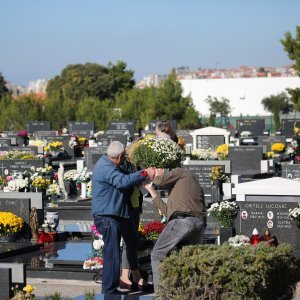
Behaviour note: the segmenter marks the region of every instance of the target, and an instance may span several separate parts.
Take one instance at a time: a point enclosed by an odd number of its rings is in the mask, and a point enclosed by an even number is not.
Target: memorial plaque
[[[273,237],[275,235],[279,243],[288,243],[295,247],[299,255],[299,250],[297,242],[298,229],[295,222],[290,219],[288,210],[297,207],[300,197],[276,196],[270,195],[268,196],[265,195],[261,196],[252,196],[251,202],[247,196],[246,201],[241,201],[237,202],[240,209],[236,225],[237,234],[242,234],[250,237],[255,227],[262,236],[267,228],[269,229]],[[289,202],[293,200],[297,202]],[[259,199],[256,201],[253,199]]]
[[[68,129],[70,133],[73,133],[73,131],[82,131],[80,130],[86,131],[90,131],[94,132],[94,122],[87,122],[75,121],[72,121],[68,122]]]
[[[117,134],[103,134],[105,135],[98,136],[96,140],[98,146],[105,147],[106,147],[113,141],[117,141],[121,142],[124,146],[126,146],[128,142],[128,137],[127,135]]]
[[[22,218],[25,223],[29,224],[30,218],[31,206],[31,202],[30,198],[24,198],[20,199],[16,198],[10,198],[4,199],[6,198],[0,198],[0,211],[5,212],[10,212]]]
[[[87,167],[87,171],[93,171],[93,169],[95,165],[99,159],[103,154],[106,154],[107,147],[85,147],[84,150],[85,166]]]
[[[34,122],[30,122],[30,123],[26,125],[26,131],[32,134],[37,131],[50,131],[51,129],[50,122],[48,121],[36,121]]]
[[[271,148],[274,143],[284,143],[282,144],[286,145],[286,136],[258,136],[257,143],[258,141],[258,145],[266,146],[266,152],[271,151]]]
[[[0,138],[0,148],[7,147],[9,147],[11,144],[11,139],[9,138]]]
[[[242,131],[249,131],[252,133],[253,137],[261,136],[265,130],[265,120],[263,119],[244,119],[236,121],[239,135]]]
[[[233,147],[229,147],[228,159],[231,161],[231,175],[253,175],[261,173],[261,161],[263,158],[263,146],[235,146]]]
[[[57,133],[56,131],[35,131],[34,134],[35,138],[41,140],[45,139],[49,137],[54,137],[58,134]]]
[[[204,193],[205,199],[205,203],[208,204],[212,202],[212,182],[210,178],[212,170],[212,167],[216,166],[215,164],[207,165],[194,165],[190,164],[188,165],[184,165],[181,167],[192,172],[196,179],[198,181],[202,188]],[[221,164],[220,165],[225,173],[225,166]]]
[[[143,201],[142,212],[140,216],[140,221],[144,227],[147,223],[149,223],[155,221],[161,222],[161,217],[157,209],[153,204],[151,196],[150,198],[144,197]]]
[[[118,121],[110,121],[108,130],[119,130],[128,131],[130,136],[133,137],[136,131],[135,128],[135,122],[133,121],[122,121],[124,122]]]
[[[211,148],[215,150],[218,146],[224,144],[225,142],[225,137],[222,135],[197,135],[196,138],[196,149],[207,149]]]
[[[11,175],[16,172],[20,172],[29,171],[33,165],[36,168],[44,167],[44,160],[42,159],[33,159],[23,160],[19,159],[19,160],[12,159],[10,160],[0,160],[0,176],[4,176]]]
[[[281,166],[281,177],[289,179],[293,179],[300,178],[300,164],[286,164],[282,163]]]
[[[292,138],[294,135],[294,127],[296,127],[300,128],[300,120],[298,119],[285,119],[281,120],[281,134],[286,136],[288,138]]]

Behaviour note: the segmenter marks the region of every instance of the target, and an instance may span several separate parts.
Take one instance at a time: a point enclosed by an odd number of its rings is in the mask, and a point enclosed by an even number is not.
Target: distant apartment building
[[[48,80],[44,79],[36,79],[38,80],[30,81],[29,83],[27,92],[30,93],[46,93],[46,91]]]

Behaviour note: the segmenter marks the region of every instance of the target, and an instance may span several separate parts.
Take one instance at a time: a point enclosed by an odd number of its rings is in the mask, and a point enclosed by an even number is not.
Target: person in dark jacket
[[[154,206],[160,210],[168,219],[168,223],[159,236],[156,242],[151,255],[151,261],[153,276],[154,289],[157,293],[159,280],[159,262],[168,255],[172,249],[183,244],[195,244],[202,243],[204,231],[206,227],[206,219],[204,197],[203,190],[191,172],[182,168],[176,168],[167,173],[164,169],[159,169],[153,168],[148,171],[148,176],[153,179],[153,183],[163,188],[168,189],[168,199],[166,204],[159,196],[151,184],[147,183],[145,187],[149,192],[153,200]]]
[[[137,263],[136,251],[130,250],[135,247],[135,243],[128,237],[128,221],[130,217],[129,212],[129,207],[130,191],[132,187],[144,181],[147,177],[147,170],[139,171],[129,174],[125,174],[118,168],[124,159],[125,153],[123,144],[117,141],[113,141],[107,148],[107,155],[104,155],[99,159],[94,168],[92,178],[92,212],[96,228],[103,237],[104,245],[102,279],[102,294],[113,294],[118,293],[119,280],[120,276],[120,244],[122,235],[128,252],[128,260],[132,269],[138,268]]]

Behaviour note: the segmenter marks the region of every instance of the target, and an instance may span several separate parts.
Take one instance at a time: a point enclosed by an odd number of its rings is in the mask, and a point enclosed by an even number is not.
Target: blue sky
[[[300,26],[300,0],[275,1],[271,0],[254,0],[250,1],[232,0],[123,0],[0,0],[0,25],[2,29],[0,43],[0,71],[5,79],[17,84],[27,85],[28,81],[40,78],[50,79],[59,74],[67,65],[90,62],[106,65],[110,62],[115,63],[119,60],[126,61],[128,69],[134,70],[136,80],[151,74],[168,74],[173,67],[188,66],[192,69],[203,68],[225,68],[243,66],[283,66],[291,63],[280,42],[288,30],[295,36],[296,26]]]

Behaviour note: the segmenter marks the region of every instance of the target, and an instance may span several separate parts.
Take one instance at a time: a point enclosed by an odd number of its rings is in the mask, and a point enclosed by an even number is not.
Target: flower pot
[[[81,196],[79,197],[83,198],[86,198],[87,196],[87,184],[86,182],[82,182],[81,185]]]

